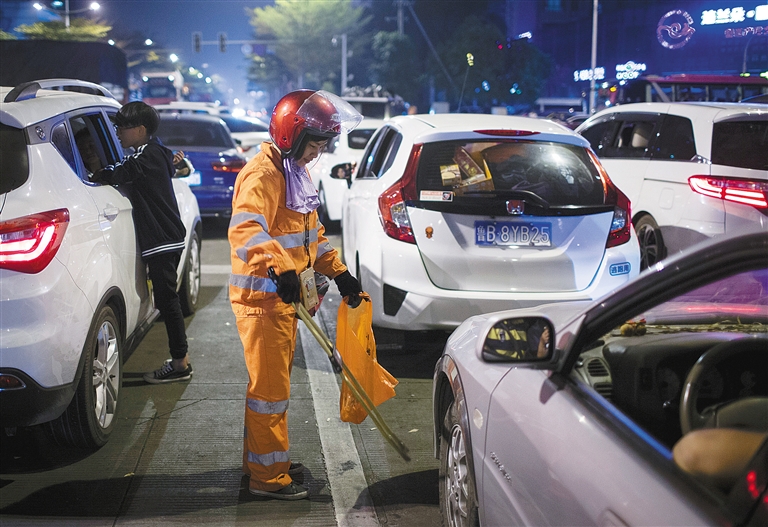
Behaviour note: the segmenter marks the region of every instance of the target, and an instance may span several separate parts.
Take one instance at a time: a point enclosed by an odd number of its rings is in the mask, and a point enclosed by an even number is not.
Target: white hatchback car
[[[320,220],[329,232],[337,229],[340,225],[343,196],[348,187],[349,178],[344,178],[343,174],[334,174],[332,169],[339,164],[358,164],[369,141],[373,134],[385,121],[380,119],[364,118],[358,126],[349,133],[344,132],[333,141],[328,144],[325,151],[309,169],[318,191],[320,202],[318,212]]]
[[[639,103],[622,105],[601,111],[579,126],[576,131],[586,137],[613,181],[629,198],[632,204],[632,221],[640,242],[643,269],[666,257],[713,236],[732,236],[752,230],[768,230],[768,106],[758,104],[702,102],[680,103]]]
[[[46,423],[44,428],[61,444],[94,448],[104,444],[112,431],[121,398],[122,362],[158,317],[136,241],[131,202],[115,187],[90,182],[88,173],[121,159],[124,153],[118,141],[112,120],[121,106],[102,86],[75,80],[53,79],[0,88],[0,229],[0,401],[2,426],[7,430]],[[202,226],[196,199],[185,182],[175,179],[173,184],[186,232],[186,246],[178,268],[182,310],[186,316],[195,311],[200,287],[200,245]],[[97,95],[58,90],[66,86],[93,92]]]
[[[532,306],[544,303],[596,299],[625,283],[639,272],[639,247],[630,222],[630,203],[606,175],[585,139],[566,128],[550,121],[510,116],[458,114],[399,116],[387,121],[371,138],[342,204],[342,246],[344,259],[373,300],[375,326],[408,330],[453,329],[469,316],[495,310]]]

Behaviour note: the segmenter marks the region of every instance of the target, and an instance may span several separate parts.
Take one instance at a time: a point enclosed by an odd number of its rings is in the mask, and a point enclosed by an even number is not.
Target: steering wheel
[[[687,376],[683,390],[679,414],[682,431],[684,435],[693,430],[701,428],[723,428],[727,427],[744,428],[753,430],[768,431],[768,396],[752,396],[710,406],[700,414],[695,406],[703,379],[717,364],[734,355],[741,353],[768,353],[768,338],[743,338],[717,344],[703,353],[694,365]]]

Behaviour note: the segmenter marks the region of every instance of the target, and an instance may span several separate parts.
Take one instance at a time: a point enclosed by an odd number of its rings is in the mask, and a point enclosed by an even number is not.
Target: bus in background
[[[150,105],[167,104],[181,99],[181,92],[184,85],[183,75],[178,71],[148,71],[141,74],[141,100]]]
[[[731,76],[688,74],[678,74],[665,76],[651,75],[641,76],[635,79],[615,84],[608,89],[603,88],[600,92],[612,104],[639,102],[668,102],[691,101],[737,102],[752,97],[768,94],[768,79],[758,76]]]

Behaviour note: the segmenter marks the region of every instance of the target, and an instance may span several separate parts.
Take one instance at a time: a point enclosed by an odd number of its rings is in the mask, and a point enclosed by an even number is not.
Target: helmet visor
[[[349,103],[336,95],[323,90],[319,90],[306,99],[296,112],[298,116],[304,119],[307,127],[322,133],[337,134],[350,131],[357,127],[364,117]]]

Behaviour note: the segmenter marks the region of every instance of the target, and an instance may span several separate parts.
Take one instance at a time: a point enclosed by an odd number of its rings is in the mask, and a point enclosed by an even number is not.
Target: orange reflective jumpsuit
[[[290,393],[290,379],[298,321],[293,306],[282,302],[276,292],[276,286],[268,277],[268,268],[272,266],[278,275],[293,270],[299,273],[311,266],[317,271],[333,279],[347,269],[324,235],[324,227],[319,223],[316,210],[306,215],[286,208],[286,188],[280,151],[271,143],[264,142],[261,151],[239,173],[234,188],[232,216],[228,230],[232,270],[229,283],[230,302],[235,315],[249,376],[245,414],[244,471],[250,474],[250,487],[270,491],[279,490],[293,481],[287,473],[290,465],[289,443],[287,433],[287,411]]]

